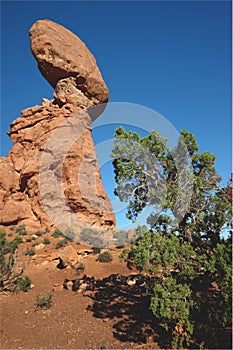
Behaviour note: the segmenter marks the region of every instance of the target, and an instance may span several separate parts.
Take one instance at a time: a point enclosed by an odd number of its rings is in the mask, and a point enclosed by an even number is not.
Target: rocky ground
[[[55,249],[55,243],[59,240],[54,238],[49,245],[37,247],[36,254],[32,258],[28,267],[24,274],[30,276],[33,284],[31,291],[16,293],[4,292],[0,293],[1,301],[1,349],[8,349],[104,349],[113,348],[122,349],[151,348],[156,349],[160,348],[157,342],[159,330],[154,322],[153,317],[148,310],[149,298],[140,296],[140,291],[130,284],[127,276],[137,274],[137,271],[128,269],[125,263],[118,262],[121,249],[110,250],[114,261],[106,263],[97,261],[98,254],[90,253],[90,248],[79,245],[73,242],[66,248]],[[65,279],[70,280],[81,279],[85,275],[89,277],[94,277],[95,284],[94,291],[75,291],[64,289],[63,284]],[[45,294],[52,291],[53,297],[53,304],[51,308],[45,309],[36,309],[34,305],[38,294]],[[69,265],[81,263],[85,265],[85,269],[78,277],[75,269]],[[74,261],[72,246],[77,252],[78,260]],[[24,244],[23,249],[31,247],[31,242]],[[60,255],[65,263],[61,265]],[[64,251],[70,252],[64,255]],[[37,240],[42,241],[42,237]]]

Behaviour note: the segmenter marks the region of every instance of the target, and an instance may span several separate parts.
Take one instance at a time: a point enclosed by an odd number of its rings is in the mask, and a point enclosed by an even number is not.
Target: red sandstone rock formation
[[[11,128],[8,134],[14,144],[7,157],[0,159],[0,224],[4,226],[15,224],[24,224],[31,230],[55,226],[60,228],[73,227],[76,232],[86,224],[93,227],[106,228],[115,227],[115,219],[110,202],[102,185],[100,172],[91,133],[91,117],[96,119],[98,113],[91,113],[90,108],[108,100],[108,91],[97,66],[94,58],[85,45],[78,37],[60,25],[47,20],[42,20],[35,23],[30,30],[31,48],[42,74],[55,89],[53,100],[42,99],[42,105],[25,109],[21,112],[21,116],[11,123]]]

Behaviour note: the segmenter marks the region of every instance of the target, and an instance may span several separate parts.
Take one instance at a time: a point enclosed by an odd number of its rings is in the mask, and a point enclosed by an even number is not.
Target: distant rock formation
[[[32,230],[48,227],[57,227],[62,228],[75,226],[78,230],[85,224],[95,227],[104,228],[115,227],[115,217],[112,211],[112,207],[101,182],[101,177],[91,132],[91,123],[101,112],[101,108],[92,114],[90,108],[101,103],[106,103],[109,97],[108,90],[97,67],[95,59],[82,41],[75,35],[60,25],[48,20],[39,20],[30,28],[31,50],[38,63],[39,70],[46,79],[54,88],[54,100],[42,99],[42,105],[29,108],[21,111],[21,116],[11,123],[11,128],[8,134],[14,144],[7,157],[0,158],[0,225],[5,226],[17,224],[24,224]]]

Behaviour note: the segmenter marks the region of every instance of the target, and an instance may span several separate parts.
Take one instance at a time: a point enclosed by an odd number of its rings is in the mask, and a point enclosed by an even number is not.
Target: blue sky
[[[96,58],[99,66],[110,92],[110,102],[125,102],[134,103],[148,107],[162,114],[177,130],[186,129],[195,135],[202,151],[209,151],[215,154],[217,170],[226,182],[231,170],[231,1],[132,1],[128,2],[116,1],[38,1],[1,1],[1,8],[1,134],[1,155],[6,155],[11,145],[10,138],[6,135],[10,122],[20,116],[20,110],[41,103],[41,97],[52,98],[53,90],[39,72],[36,62],[31,53],[28,30],[37,19],[50,19],[63,25],[75,33],[85,42]],[[94,134],[95,142],[98,143],[112,136],[113,128],[108,127]],[[112,177],[109,181],[109,175],[104,166],[102,170],[104,183],[111,198],[114,185]]]

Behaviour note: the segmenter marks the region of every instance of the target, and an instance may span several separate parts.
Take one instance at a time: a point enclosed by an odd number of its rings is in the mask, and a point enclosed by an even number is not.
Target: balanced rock
[[[83,42],[75,35],[67,29],[60,25],[49,20],[39,20],[30,28],[31,50],[38,63],[39,70],[48,82],[55,88],[60,79],[72,78],[72,85],[78,90],[80,94],[85,96],[95,104],[107,102],[109,96],[108,94],[108,90],[102,78],[94,57]]]
[[[42,99],[42,105],[31,107],[21,111],[21,116],[12,122],[8,134],[14,144],[7,157],[0,159],[0,224],[4,226],[24,224],[32,231],[49,227],[56,227],[63,229],[70,227],[80,232],[81,228],[86,225],[98,228],[107,228],[115,226],[115,219],[110,202],[102,185],[101,176],[92,136],[92,119],[100,113],[101,107],[97,113],[91,113],[92,106],[108,101],[108,91],[93,56],[82,41],[75,35],[63,27],[46,19],[35,23],[30,30],[31,44],[32,51],[38,62],[39,68],[43,75],[55,89],[53,100]]]

